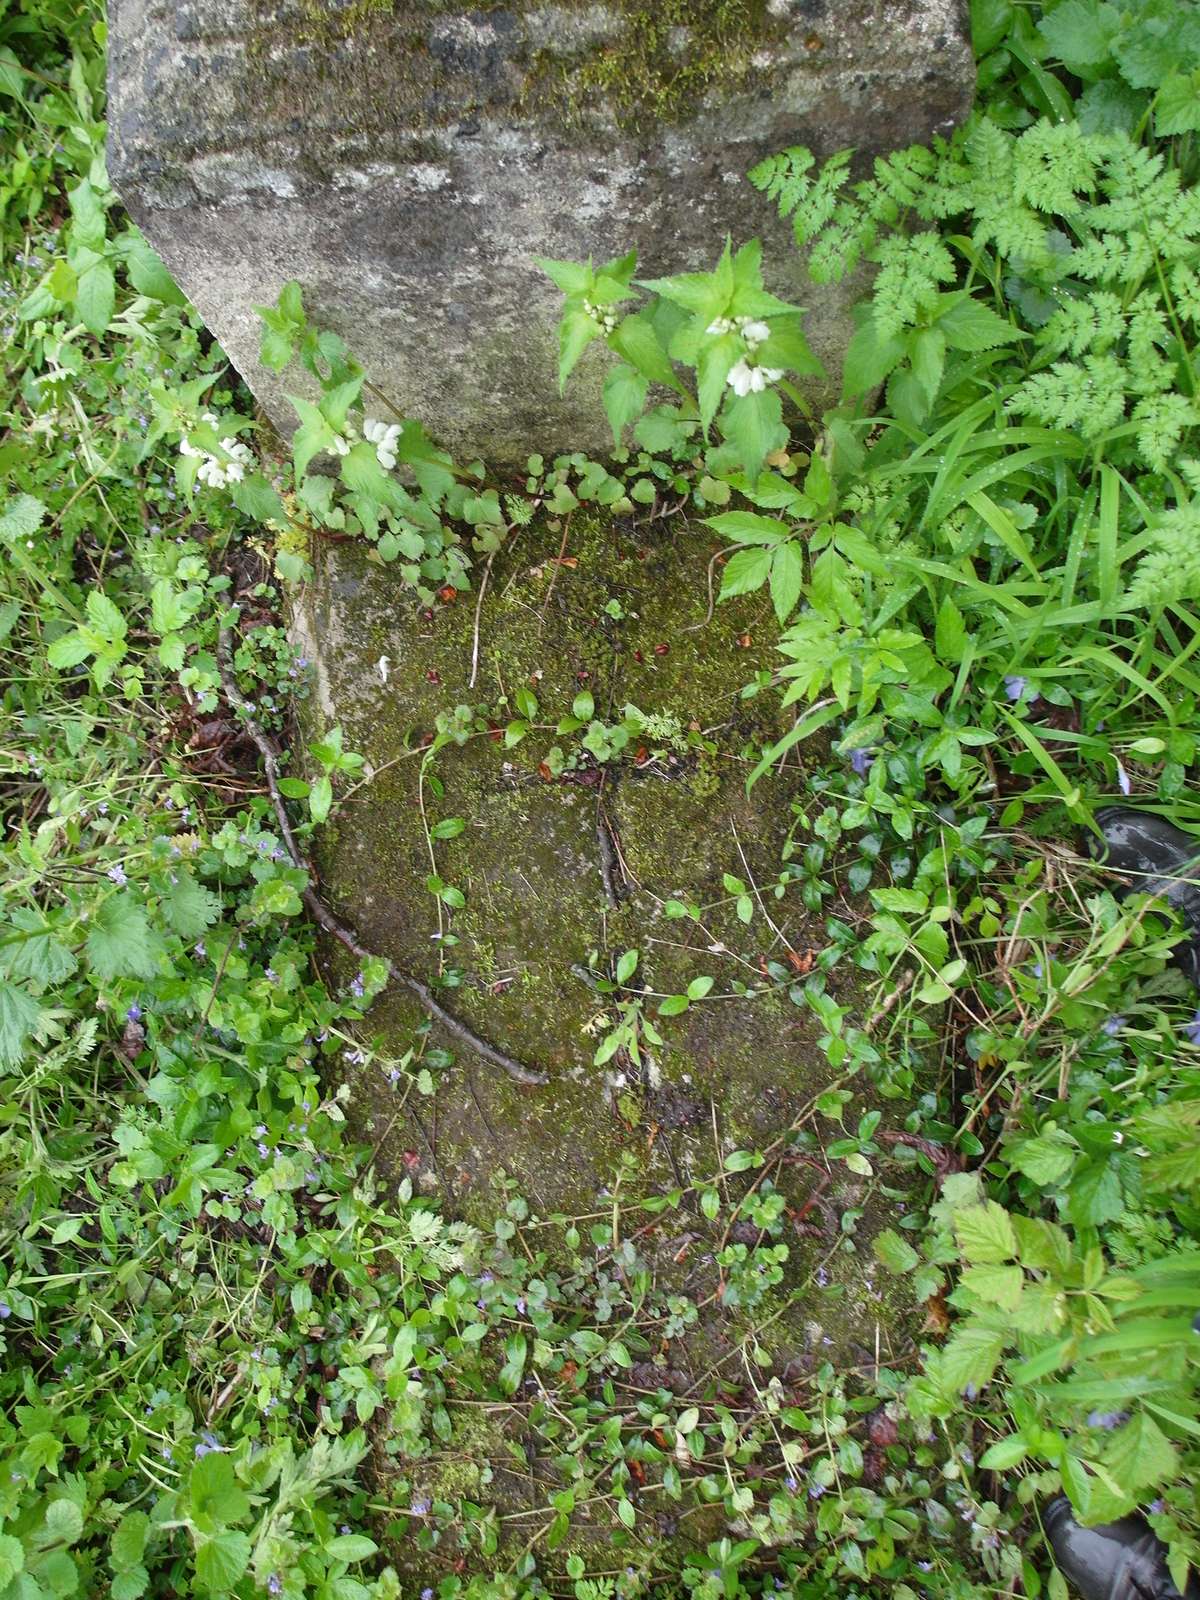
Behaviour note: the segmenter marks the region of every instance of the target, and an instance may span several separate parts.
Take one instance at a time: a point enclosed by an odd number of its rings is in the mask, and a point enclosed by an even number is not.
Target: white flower
[[[348,440],[340,435],[335,435],[329,447],[332,452],[337,455],[343,457],[349,454],[351,446]]]
[[[377,663],[377,669],[380,675],[381,681],[386,687],[388,679],[388,671],[390,664],[390,658],[382,654]]]
[[[730,370],[727,376],[727,383],[733,388],[736,395],[742,397],[752,392],[762,392],[770,384],[777,382],[783,375],[783,370],[749,365],[744,359],[740,359]]]
[[[707,335],[719,336],[733,332],[734,324],[729,318],[719,317],[708,325],[706,331]]]
[[[765,322],[746,320],[741,329],[742,335],[750,349],[766,341],[770,336],[770,328]]]
[[[368,441],[376,445],[376,454],[380,465],[386,470],[391,471],[396,465],[396,446],[402,430],[399,424],[386,424],[377,419],[367,418],[364,422],[363,430],[364,436]]]

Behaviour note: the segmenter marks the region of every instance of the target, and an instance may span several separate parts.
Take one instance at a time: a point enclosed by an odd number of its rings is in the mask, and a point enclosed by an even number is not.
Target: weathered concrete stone
[[[256,305],[272,301],[289,278],[302,282],[312,315],[347,338],[377,385],[451,451],[502,460],[539,449],[604,447],[606,436],[597,396],[604,357],[587,360],[564,400],[555,391],[557,293],[532,264],[535,256],[602,259],[636,246],[648,277],[709,264],[724,234],[773,240],[777,286],[809,307],[812,342],[834,373],[846,336],[845,291],[801,284],[788,230],[742,176],[763,155],[800,142],[824,154],[851,144],[867,155],[946,132],[968,107],[974,77],[960,0],[606,0],[452,6],[441,0],[115,0],[110,9],[110,173],[124,201],[280,428],[293,425],[281,384],[259,368]]]
[[[914,1167],[897,1165],[893,1140],[910,1108],[884,1080],[850,1079],[849,1127],[872,1105],[883,1111],[875,1176],[863,1178],[820,1152],[839,1130],[813,1103],[834,1078],[812,1012],[791,990],[830,942],[825,915],[854,916],[844,901],[806,912],[798,884],[774,898],[786,839],[808,840],[797,803],[805,790],[795,764],[745,790],[749,748],[787,725],[776,696],[742,699],[741,686],[775,661],[776,628],[767,595],[744,596],[709,611],[702,573],[720,541],[683,520],[641,523],[581,508],[565,526],[538,521],[514,534],[494,560],[478,618],[478,672],[471,682],[477,596],[420,613],[394,573],[353,543],[318,547],[315,578],[300,596],[293,630],[316,667],[306,714],[314,730],[338,721],[370,770],[318,838],[324,894],[369,947],[429,983],[444,962],[457,979],[440,997],[458,1018],[550,1080],[524,1087],[435,1029],[423,1044],[421,1008],[399,987],[386,992],[364,1019],[365,1062],[333,1059],[331,1083],[350,1082],[347,1116],[388,1188],[404,1179],[488,1233],[515,1188],[530,1205],[529,1234],[554,1270],[570,1276],[574,1254],[552,1217],[578,1218],[587,1256],[590,1221],[620,1211],[656,1284],[705,1308],[688,1331],[651,1345],[630,1329],[634,1369],[612,1374],[620,1410],[662,1383],[700,1399],[742,1381],[748,1343],[768,1353],[758,1381],[777,1375],[795,1401],[823,1361],[866,1372],[909,1359],[918,1315],[908,1280],[889,1277],[874,1260],[870,1243],[911,1196]],[[767,1171],[729,1180],[731,1197],[766,1175],[787,1199],[784,1280],[749,1309],[722,1286],[726,1217],[708,1223],[693,1193],[654,1219],[636,1209],[638,1199],[705,1182],[735,1148],[771,1151]],[[523,1413],[450,1403],[456,1431],[434,1461],[403,1464],[421,1495],[468,1499],[524,1516],[550,1492],[512,1465]],[[631,947],[642,953],[626,994],[646,985],[645,1012],[662,1034],[636,1069],[626,1054],[594,1064],[614,1004],[586,982]],[[581,731],[556,732],[584,683],[609,722],[634,703],[654,728],[603,769],[585,756],[556,779],[552,748],[579,758]],[[447,1044],[456,1054],[428,1098],[388,1074],[405,1051]],[[426,738],[441,716],[466,704],[483,724],[466,742],[441,748],[421,782]],[[843,962],[828,972],[828,990],[860,1020],[868,1002],[855,969]],[[620,1535],[609,1504],[574,1518],[575,1549]],[[707,975],[714,989],[680,1016],[658,1017],[658,1000]],[[499,736],[524,689],[537,694],[529,733],[512,748]],[[716,1510],[689,1502],[688,1537],[738,1536]],[[442,915],[425,882],[432,871],[463,890],[466,904]],[[529,1534],[520,1518],[506,1532],[500,1562],[519,1554]],[[449,816],[466,821],[458,836],[430,842],[425,827]],[[747,924],[724,874],[753,886]],[[354,974],[345,949],[327,950],[337,984]],[[671,899],[704,908],[698,921],[669,914]],[[408,1553],[427,1582],[440,1559]]]

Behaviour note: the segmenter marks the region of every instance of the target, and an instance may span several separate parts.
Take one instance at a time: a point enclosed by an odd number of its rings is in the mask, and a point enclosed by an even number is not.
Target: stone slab
[[[302,282],[311,316],[349,341],[377,386],[458,455],[519,459],[533,449],[602,449],[608,438],[598,400],[604,357],[595,353],[561,400],[555,384],[558,294],[533,265],[534,256],[605,259],[635,246],[647,277],[711,264],[726,233],[773,244],[778,286],[809,307],[812,343],[834,373],[847,336],[846,288],[802,286],[788,228],[742,176],[763,155],[799,143],[825,154],[852,144],[865,156],[948,132],[969,107],[974,74],[960,0],[678,0],[460,6],[426,0],[116,0],[110,7],[110,175],[126,205],[282,432],[294,424],[280,381],[259,368],[256,305],[272,302],[288,279]]]

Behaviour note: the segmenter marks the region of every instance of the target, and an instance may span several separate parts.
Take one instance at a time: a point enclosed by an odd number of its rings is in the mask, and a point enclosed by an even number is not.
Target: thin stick
[[[481,611],[488,581],[496,551],[492,551],[488,556],[481,579],[474,617],[471,673],[468,686],[473,689],[476,683],[479,664]]]
[[[249,734],[262,756],[265,778],[283,841],[293,865],[308,876],[310,883],[301,893],[301,900],[317,924],[362,960],[377,959],[328,909],[311,886],[314,874],[295,840],[278,780],[278,750],[256,719],[249,704],[237,686],[232,661],[230,628],[220,629],[217,651],[221,681],[227,700],[243,717]],[[428,986],[384,957],[390,979],[409,989],[447,1033],[488,1062],[499,1067],[517,1082],[533,1085],[547,1083],[548,1077],[527,1067],[474,1032],[439,1003]]]

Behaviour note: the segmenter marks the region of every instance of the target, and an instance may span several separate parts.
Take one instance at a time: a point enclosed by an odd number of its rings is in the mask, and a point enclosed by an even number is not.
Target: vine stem
[[[306,874],[309,883],[301,892],[301,900],[318,925],[361,960],[383,959],[391,981],[400,984],[417,997],[427,1012],[456,1040],[521,1084],[536,1085],[547,1083],[547,1074],[534,1071],[485,1039],[443,1007],[427,984],[364,947],[350,930],[335,917],[312,887],[314,875],[311,865],[299,849],[279,784],[279,750],[256,718],[252,708],[237,686],[232,659],[232,631],[227,625],[218,631],[217,657],[222,685],[227,701],[243,718],[248,733],[262,757],[265,780],[283,842],[293,866]]]

